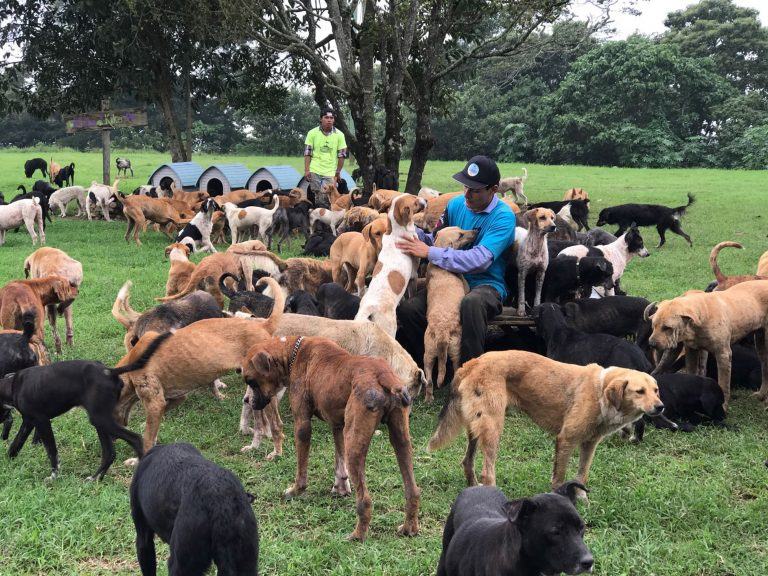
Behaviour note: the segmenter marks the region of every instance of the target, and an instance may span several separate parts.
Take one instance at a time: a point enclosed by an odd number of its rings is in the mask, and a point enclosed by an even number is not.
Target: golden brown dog
[[[52,276],[60,276],[66,278],[71,286],[78,291],[83,279],[83,273],[82,264],[68,255],[64,251],[51,247],[43,247],[32,253],[24,262],[24,272],[26,278],[42,278]],[[74,334],[72,300],[69,303],[57,306],[53,305],[46,306],[48,318],[54,336],[56,352],[60,354],[62,350],[61,342],[56,323],[57,314],[64,316],[66,329],[66,344],[72,347]]]
[[[173,243],[165,248],[165,257],[170,260],[170,265],[166,287],[165,296],[171,296],[176,294],[186,287],[196,267],[194,263],[189,260],[190,248],[188,244],[180,243]]]
[[[423,228],[429,232],[433,231],[446,209],[448,202],[455,197],[463,194],[463,192],[454,192],[440,195],[439,197],[430,199],[427,200],[427,205],[424,211],[423,224]]]
[[[219,288],[218,281],[223,274],[229,273],[240,279],[244,271],[242,263],[237,254],[229,253],[217,253],[205,257],[198,263],[187,282],[179,291],[172,295],[156,298],[157,301],[164,302],[180,298],[198,289],[203,289],[209,292],[223,309],[224,303],[224,297]],[[204,283],[205,277],[211,277],[214,282]],[[247,275],[250,276],[250,270]]]
[[[757,352],[762,366],[762,386],[757,395],[764,402],[768,397],[768,348],[764,331],[768,328],[768,283],[759,279],[738,284],[724,291],[708,293],[697,291],[688,291],[684,296],[648,305],[644,315],[646,320],[650,317],[653,331],[648,343],[659,352],[663,352],[657,371],[663,370],[670,361],[676,357],[680,347],[684,346],[686,350],[686,372],[701,375],[705,363],[701,357],[702,352],[713,354],[717,362],[718,374],[718,383],[724,394],[724,408],[727,409],[730,397],[732,343],[744,338],[757,330],[755,338]]]
[[[768,276],[768,251],[764,252],[759,260],[757,270],[757,275],[764,276]]]
[[[119,193],[115,197],[118,202],[123,205],[123,211],[127,221],[127,228],[124,239],[128,241],[132,231],[133,238],[137,245],[142,245],[139,236],[140,231],[145,230],[148,222],[152,222],[158,225],[165,235],[172,239],[171,232],[181,227],[187,220],[182,219],[177,209],[164,200],[142,195],[125,196]]]
[[[750,275],[725,276],[720,269],[717,261],[720,250],[726,247],[733,247],[743,249],[743,246],[737,242],[728,241],[717,244],[711,251],[709,262],[718,285],[714,289],[714,291],[722,291],[742,282],[753,280],[768,280],[768,276]]]
[[[549,261],[547,235],[556,230],[554,211],[546,208],[535,208],[527,211],[524,215],[527,225],[527,231],[516,232],[514,248],[518,272],[518,294],[517,315],[522,317],[525,313],[525,287],[527,275],[532,272],[535,274],[535,290],[533,306],[539,306],[541,302],[541,295],[545,274]],[[521,218],[521,223],[525,220]]]
[[[571,200],[589,200],[589,196],[587,192],[582,188],[571,188],[565,192],[563,199],[564,201]]]
[[[376,189],[371,195],[368,201],[368,206],[373,209],[377,210],[380,212],[386,212],[388,211],[393,199],[405,193],[394,190],[382,189]]]
[[[274,279],[262,278],[258,283],[269,285],[275,295],[275,303],[271,316],[265,320],[238,318],[217,318],[200,320],[178,330],[164,342],[146,366],[142,369],[123,376],[124,385],[115,412],[116,419],[124,424],[128,421],[131,409],[138,400],[142,402],[146,416],[146,426],[144,434],[144,447],[146,452],[155,444],[161,420],[166,410],[182,401],[189,392],[204,386],[210,386],[226,373],[239,367],[247,351],[257,343],[270,337],[282,316],[285,300]],[[142,354],[158,334],[154,332],[146,332],[120,362],[119,366],[131,363]]]
[[[387,219],[377,219],[365,227],[362,233],[356,232],[345,232],[336,239],[330,249],[330,258],[333,282],[343,285],[348,292],[352,292],[354,287],[357,286],[357,295],[361,297],[365,294],[365,278],[372,273],[382,246],[382,237],[387,229]]]
[[[332,429],[335,447],[335,481],[331,492],[343,496],[350,495],[349,475],[354,483],[356,495],[357,525],[349,538],[362,541],[366,538],[371,518],[372,501],[365,480],[366,456],[374,433],[379,423],[386,423],[404,483],[406,505],[405,522],[398,531],[405,536],[418,534],[419,489],[413,474],[412,449],[409,431],[409,405],[411,400],[406,387],[383,359],[352,355],[329,339],[310,337],[280,337],[261,341],[249,350],[243,361],[242,373],[247,384],[252,389],[252,407],[257,410],[264,409],[281,390],[287,387],[293,416],[297,462],[296,482],[283,493],[287,499],[305,492],[307,485],[307,468],[311,435],[311,420],[314,415],[327,422]]]
[[[259,193],[244,189],[239,189],[228,192],[219,196],[214,197],[214,199],[220,207],[222,205],[228,202],[236,204],[246,200],[257,199],[264,195],[263,191]]]
[[[466,363],[456,374],[450,400],[441,413],[438,426],[429,443],[429,450],[439,449],[455,438],[464,426],[468,435],[468,448],[462,464],[468,485],[475,485],[474,459],[478,443],[484,457],[481,482],[486,485],[496,485],[495,465],[507,407],[516,407],[528,415],[538,427],[556,435],[555,459],[552,476],[552,487],[556,488],[564,482],[571,454],[577,446],[580,452],[577,481],[586,485],[596,447],[604,437],[641,418],[644,414],[659,415],[663,409],[656,381],[649,375],[633,370],[615,367],[603,368],[596,364],[580,366],[558,362],[536,354],[522,351],[488,352]]]
[[[347,211],[337,227],[337,233],[353,231],[362,232],[363,228],[378,218],[385,218],[386,214],[382,214],[377,211],[365,206],[354,206]]]

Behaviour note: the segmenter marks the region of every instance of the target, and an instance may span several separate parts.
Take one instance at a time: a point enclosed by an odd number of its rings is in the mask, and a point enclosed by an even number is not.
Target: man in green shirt
[[[305,177],[309,183],[309,188],[314,194],[314,203],[316,207],[330,208],[329,198],[322,190],[323,184],[332,180],[335,184],[339,181],[344,160],[347,156],[347,146],[343,133],[334,127],[335,113],[331,108],[326,107],[321,110],[320,119],[320,125],[309,131],[305,139],[304,168]]]

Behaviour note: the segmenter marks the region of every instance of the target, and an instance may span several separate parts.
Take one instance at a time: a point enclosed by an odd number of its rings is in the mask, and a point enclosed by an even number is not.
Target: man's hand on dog
[[[421,258],[427,258],[429,250],[429,246],[415,237],[409,239],[404,238],[396,242],[396,247],[406,254]]]

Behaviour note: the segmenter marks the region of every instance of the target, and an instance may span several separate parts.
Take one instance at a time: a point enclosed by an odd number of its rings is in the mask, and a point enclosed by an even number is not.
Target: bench
[[[529,327],[535,327],[535,320],[530,316],[518,316],[515,307],[511,307],[505,306],[499,315],[489,322],[489,326],[510,327],[520,327],[524,326]]]

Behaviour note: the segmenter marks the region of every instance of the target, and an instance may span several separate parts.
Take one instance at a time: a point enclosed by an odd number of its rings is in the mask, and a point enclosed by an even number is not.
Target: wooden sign
[[[110,110],[98,111],[66,116],[64,118],[66,125],[66,131],[70,134],[80,131],[94,131],[107,130],[130,127],[143,126],[147,125],[147,114],[145,109],[136,108],[134,109]]]

